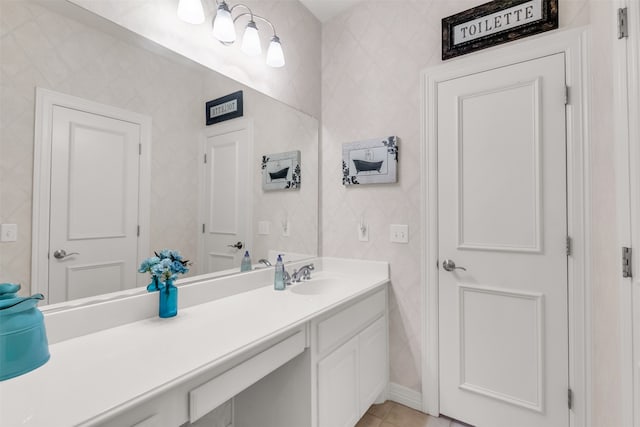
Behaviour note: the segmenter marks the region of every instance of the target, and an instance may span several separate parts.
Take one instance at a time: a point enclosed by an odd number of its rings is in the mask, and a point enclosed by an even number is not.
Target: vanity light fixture
[[[241,51],[250,56],[256,56],[262,54],[259,31],[255,21],[258,20],[268,24],[273,34],[267,51],[266,62],[270,67],[278,68],[286,65],[280,39],[277,35],[273,24],[267,19],[253,13],[249,7],[243,4],[236,4],[230,7],[225,0],[216,0],[217,8],[212,24],[213,36],[225,45],[233,44],[236,39],[235,23],[240,18],[247,16],[249,20],[245,27],[241,44]],[[178,7],[178,17],[186,22],[197,24],[204,22],[204,14],[201,20],[192,17],[199,16],[197,10],[203,11],[201,0],[180,0]],[[238,13],[233,18],[233,12],[238,8],[246,9],[245,12]]]

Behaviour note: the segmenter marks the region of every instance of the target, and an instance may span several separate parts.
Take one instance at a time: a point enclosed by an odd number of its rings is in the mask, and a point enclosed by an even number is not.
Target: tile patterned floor
[[[410,408],[392,401],[387,401],[378,405],[372,405],[367,412],[359,421],[355,427],[472,427],[443,417],[436,418]]]

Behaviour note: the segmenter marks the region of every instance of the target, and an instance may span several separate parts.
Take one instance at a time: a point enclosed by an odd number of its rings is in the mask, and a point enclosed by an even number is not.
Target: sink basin
[[[293,293],[304,295],[319,295],[329,293],[340,288],[341,286],[337,279],[326,277],[324,278],[313,278],[308,281],[304,281],[293,284],[288,289]]]

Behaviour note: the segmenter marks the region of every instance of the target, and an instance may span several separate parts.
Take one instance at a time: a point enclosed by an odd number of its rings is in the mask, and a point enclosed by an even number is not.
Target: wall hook
[[[369,233],[368,226],[365,222],[364,218],[364,214],[360,217],[360,221],[358,225],[358,237],[359,241],[368,241],[369,239]]]

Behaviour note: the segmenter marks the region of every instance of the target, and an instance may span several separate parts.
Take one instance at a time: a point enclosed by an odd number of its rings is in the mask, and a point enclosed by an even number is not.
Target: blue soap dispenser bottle
[[[278,255],[276,264],[275,264],[274,287],[275,290],[285,290],[284,275],[284,267],[282,259],[282,255]]]
[[[241,266],[240,271],[242,272],[251,271],[252,269],[252,262],[248,251],[245,251],[245,253],[241,262]]]

